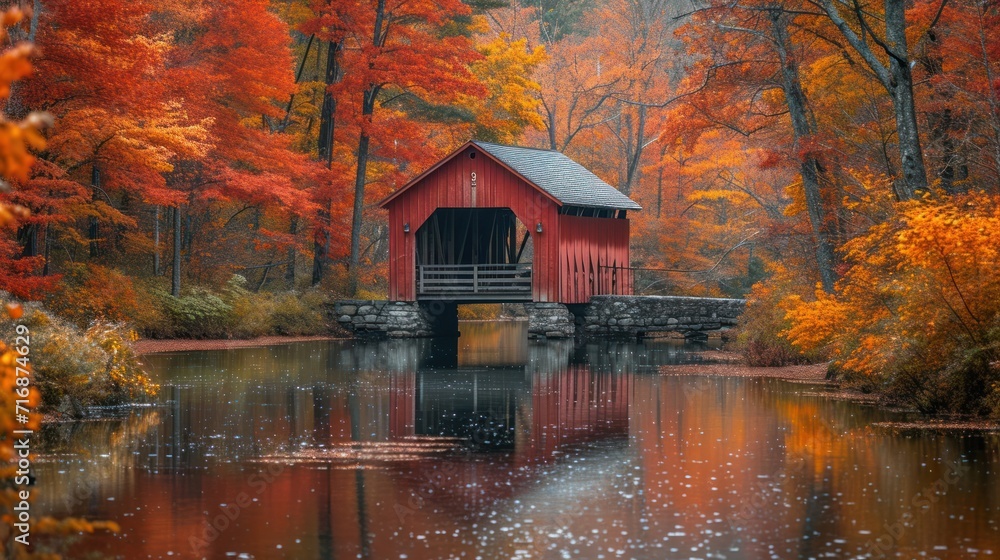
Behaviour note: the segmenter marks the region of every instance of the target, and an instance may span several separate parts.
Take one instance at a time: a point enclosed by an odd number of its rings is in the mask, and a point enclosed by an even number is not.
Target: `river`
[[[992,435],[892,435],[869,427],[874,422],[906,418],[902,414],[829,398],[816,386],[769,379],[660,375],[659,365],[699,362],[698,347],[667,340],[640,343],[596,342],[580,346],[568,341],[528,342],[523,322],[463,323],[459,341],[321,341],[267,347],[148,355],[144,361],[162,389],[155,405],[109,420],[46,426],[37,470],[36,513],[116,520],[123,532],[84,538],[73,548],[75,553],[98,551],[117,558],[472,559],[852,558],[856,557],[965,558],[1000,556],[1000,439]]]

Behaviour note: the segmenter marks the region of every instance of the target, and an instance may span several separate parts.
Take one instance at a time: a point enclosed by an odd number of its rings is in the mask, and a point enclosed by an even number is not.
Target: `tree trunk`
[[[318,153],[320,160],[325,162],[329,169],[332,163],[333,148],[334,118],[336,108],[336,100],[329,89],[337,80],[338,73],[337,54],[339,47],[339,43],[331,41],[328,45],[326,70],[324,82],[326,86],[324,92],[318,141]]]
[[[840,14],[833,0],[822,0],[822,5],[827,15],[869,67],[892,98],[903,177],[895,185],[896,197],[901,200],[910,200],[927,190],[927,181],[918,129],[907,43],[905,35],[905,0],[885,0],[885,42],[879,44],[888,56],[890,63],[888,69],[868,44],[869,27],[863,13],[858,9],[857,14],[864,33],[860,36]]]
[[[360,262],[360,240],[363,220],[364,198],[370,142],[370,137],[363,127],[358,140],[357,161],[351,231],[351,241],[349,263],[348,293],[356,294],[358,277],[358,266]],[[377,0],[374,26],[372,38],[373,45],[377,48],[381,48],[385,43],[388,31],[383,28],[385,21],[385,0]],[[364,92],[362,102],[362,121],[367,123],[371,122],[377,97],[381,90],[381,85],[371,84]]]
[[[160,221],[161,207],[157,204],[155,207],[154,224],[154,243],[153,266],[153,276],[160,276]]]
[[[44,238],[44,264],[42,274],[44,276],[48,276],[50,272],[49,266],[50,262],[50,250],[51,246],[49,233],[50,233],[49,225],[47,222],[45,225],[43,234]]]
[[[325,207],[318,212],[318,223],[314,233],[312,285],[315,286],[321,283],[325,272],[325,268],[328,256],[328,243],[324,243],[323,238],[329,239],[330,215],[328,209],[329,203],[327,202]]]
[[[557,141],[556,120],[557,115],[556,112],[556,106],[554,103],[552,109],[548,110],[548,124],[547,129],[550,147],[549,150],[556,150],[558,145]]]
[[[184,217],[183,241],[182,246],[187,252],[185,255],[185,262],[190,262],[192,255],[194,232],[194,218],[189,211]]]
[[[628,159],[626,174],[626,179],[623,185],[620,185],[620,189],[625,195],[630,195],[632,187],[639,178],[640,170],[640,164],[644,148],[645,138],[644,140],[647,106],[639,106],[637,111],[638,115],[637,129],[634,137],[636,142],[630,151]],[[631,140],[631,127],[629,127],[630,137]]]
[[[927,118],[930,147],[937,147],[940,151],[940,163],[937,168],[936,174],[941,179],[940,188],[947,193],[952,194],[966,191],[967,187],[962,182],[968,178],[969,170],[964,158],[952,136],[958,130],[951,108],[945,107],[937,111],[928,112]],[[922,61],[925,68],[931,75],[940,74],[942,70],[940,57],[929,56]],[[931,99],[947,99],[950,95],[949,88],[934,85],[932,89]]]
[[[37,34],[39,19],[42,12],[42,4],[41,0],[33,0],[32,10],[29,27],[28,41],[34,44]]]
[[[91,216],[89,219],[88,233],[89,245],[89,254],[92,259],[97,258],[99,254],[98,235],[99,237],[99,222],[97,216]],[[101,188],[101,177],[100,170],[96,162],[96,156],[92,169],[92,202],[96,204],[99,200],[99,191]]]
[[[175,297],[180,297],[181,273],[180,269],[181,265],[181,243],[182,239],[181,232],[181,207],[179,204],[173,208],[173,260],[171,293]]]
[[[994,189],[1000,191],[1000,98],[998,98],[998,88],[990,88],[987,97],[990,106],[989,123],[992,130],[992,150],[994,181]],[[992,66],[994,61],[987,46],[987,37],[986,30],[990,29],[984,21],[986,6],[977,2],[978,32],[979,43],[981,55],[980,61],[983,67],[986,83],[991,84],[996,83]]]
[[[321,119],[318,142],[318,153],[321,160],[325,161],[328,168],[332,165],[336,107],[336,100],[328,88],[339,80],[339,69],[336,56],[339,49],[339,44],[335,42],[330,42],[328,47],[327,62],[325,73],[325,81],[324,98],[321,113]],[[324,208],[318,212],[318,223],[322,230],[317,232],[324,235],[314,237],[313,263],[312,286],[318,285],[322,281],[329,256],[330,220],[330,210],[331,202],[327,200]],[[327,242],[321,241],[324,236]]]
[[[297,233],[298,217],[295,213],[290,218],[289,232],[292,239],[292,243],[289,248],[285,275],[285,279],[290,290],[294,290],[296,286],[296,273],[295,275],[296,256],[295,237]]]
[[[913,84],[906,37],[905,8],[905,0],[885,0],[886,41],[895,53],[889,57],[890,62],[889,71],[891,76],[889,86],[893,101],[903,176],[903,180],[897,189],[901,199],[908,200],[914,198],[926,190],[928,186],[917,122],[917,118],[913,90]]]
[[[351,295],[355,295],[357,288],[357,270],[360,260],[360,241],[363,218],[365,183],[370,138],[366,133],[361,133],[359,140],[357,158],[357,169],[355,181],[351,234],[351,239],[349,269],[349,283],[348,290]]]
[[[833,269],[834,259],[833,252],[828,236],[821,182],[821,164],[815,154],[808,152],[800,155],[800,167],[807,210],[815,244],[815,253],[817,266],[824,291],[830,293],[834,290],[835,277]],[[803,91],[797,63],[789,53],[790,41],[787,26],[787,17],[783,10],[774,8],[771,12],[773,38],[782,68],[782,86],[792,123],[795,150],[799,153],[802,140],[808,139],[817,132],[808,117],[807,100]]]
[[[38,228],[37,224],[28,224],[18,227],[16,234],[16,239],[22,248],[21,257],[34,257],[38,255]]]

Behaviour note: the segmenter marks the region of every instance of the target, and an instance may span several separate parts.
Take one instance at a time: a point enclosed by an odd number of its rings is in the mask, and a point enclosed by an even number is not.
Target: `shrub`
[[[141,336],[149,338],[170,338],[178,336],[177,327],[167,307],[166,299],[170,297],[162,278],[154,278],[136,283],[136,288],[139,295],[139,304],[134,315],[128,322]]]
[[[971,194],[940,200],[925,200],[899,204],[899,214],[845,245],[844,253],[850,268],[837,285],[835,294],[818,294],[814,302],[793,301],[789,307],[789,338],[801,349],[829,348],[834,364],[850,382],[863,387],[880,390],[902,402],[928,412],[943,411],[1000,416],[996,403],[1000,372],[1000,280],[996,273],[1000,255],[1000,197],[983,194]]]
[[[163,303],[176,328],[176,332],[184,336],[192,338],[224,338],[230,333],[232,322],[232,307],[228,304],[218,295],[206,288],[196,287],[178,297],[164,294],[160,296]]]
[[[67,404],[71,404],[76,414],[81,414],[84,407],[116,405],[143,400],[155,394],[158,388],[142,370],[139,361],[132,351],[130,343],[135,337],[134,333],[117,324],[98,322],[85,331],[47,311],[40,303],[24,303],[24,314],[19,323],[27,326],[30,332],[32,363],[34,367],[35,383],[42,396],[42,411],[52,411]],[[5,340],[14,340],[14,323],[0,323],[0,335]],[[0,294],[0,299],[8,299],[5,294]]]
[[[325,299],[319,291],[308,291],[300,295],[295,293],[280,294],[274,298],[272,316],[275,332],[285,335],[305,335],[318,334],[328,331],[323,310]]]
[[[83,328],[95,321],[121,322],[129,320],[136,316],[139,308],[139,299],[131,278],[115,270],[93,264],[79,264],[69,266],[64,274],[60,290],[50,295],[46,300],[47,307]]]
[[[177,337],[182,338],[251,338],[269,335],[305,335],[329,333],[331,328],[326,323],[324,308],[328,296],[322,290],[312,289],[301,292],[253,292],[247,289],[247,279],[235,274],[219,292],[198,286],[185,291],[180,298],[174,298],[153,281],[146,287],[148,296],[141,298],[144,302],[135,318],[135,326],[144,336],[155,338]]]
[[[791,293],[793,284],[783,269],[774,268],[769,279],[754,285],[747,299],[746,308],[741,316],[736,330],[735,347],[748,365],[762,367],[775,367],[823,361],[822,352],[812,351],[806,354],[794,346],[785,334],[792,324],[785,318],[786,312],[783,303]]]

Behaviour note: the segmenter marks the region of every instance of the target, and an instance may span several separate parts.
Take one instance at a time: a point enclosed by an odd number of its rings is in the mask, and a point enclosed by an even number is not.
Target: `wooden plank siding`
[[[384,202],[389,211],[389,299],[396,301],[415,301],[417,297],[416,276],[416,232],[438,208],[509,208],[526,228],[532,240],[533,249],[532,272],[532,299],[536,302],[585,303],[594,292],[597,264],[628,266],[629,225],[627,219],[577,217],[559,214],[559,204],[547,193],[530,184],[474,145],[468,145],[458,153],[438,164],[409,187]],[[473,200],[472,173],[476,175],[475,201]],[[536,231],[538,223],[542,228],[541,234]],[[403,232],[407,223],[410,232]]]
[[[587,303],[591,296],[601,293],[598,275],[598,267],[629,267],[629,223],[627,219],[596,218],[559,215],[560,240],[560,273],[561,277],[559,301],[563,303]],[[627,293],[631,293],[631,286],[627,286]]]

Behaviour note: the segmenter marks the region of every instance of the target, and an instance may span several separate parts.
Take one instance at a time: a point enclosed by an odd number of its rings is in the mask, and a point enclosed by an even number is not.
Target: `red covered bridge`
[[[389,299],[394,301],[505,302],[540,302],[587,303],[593,294],[632,294],[629,266],[629,230],[628,211],[641,209],[639,205],[574,161],[559,152],[470,141],[380,203],[389,211],[390,250]]]

